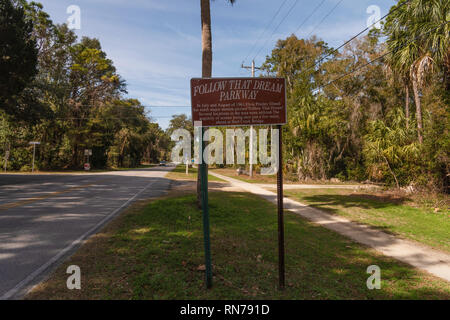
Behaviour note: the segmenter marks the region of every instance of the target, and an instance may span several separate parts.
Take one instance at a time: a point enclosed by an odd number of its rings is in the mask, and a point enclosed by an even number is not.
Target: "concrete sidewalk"
[[[380,187],[373,185],[329,185],[325,184],[321,185],[320,184],[316,185],[300,184],[285,184],[284,187],[285,190],[308,189],[356,189],[354,190],[361,189],[375,189]],[[277,184],[253,184],[255,185],[262,188],[271,189],[275,189],[277,188]]]
[[[385,255],[406,263],[430,273],[445,280],[450,282],[450,255],[411,241],[400,239],[381,231],[369,227],[365,225],[361,225],[341,217],[332,215],[290,199],[284,197],[284,209],[294,212],[311,221],[345,236],[357,242],[373,248]],[[277,205],[277,194],[267,190],[257,185],[248,183],[215,173],[211,170],[209,174],[226,181],[234,186],[260,196]]]

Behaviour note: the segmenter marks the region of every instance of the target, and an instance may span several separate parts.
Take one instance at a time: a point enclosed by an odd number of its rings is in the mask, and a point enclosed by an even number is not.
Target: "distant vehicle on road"
[[[166,166],[167,162],[165,161],[161,161],[160,164],[160,166]]]

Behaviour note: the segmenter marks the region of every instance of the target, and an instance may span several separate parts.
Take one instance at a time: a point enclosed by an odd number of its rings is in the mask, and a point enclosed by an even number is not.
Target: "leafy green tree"
[[[9,114],[18,114],[17,97],[34,77],[37,72],[37,54],[36,43],[31,37],[33,26],[32,22],[26,19],[24,8],[20,5],[15,4],[10,0],[0,0],[0,32],[2,45],[0,47],[0,107]]]
[[[72,124],[69,132],[69,138],[73,147],[72,154],[71,167],[80,167],[84,149],[90,133],[87,125],[93,114],[107,102],[119,98],[121,92],[124,92],[124,83],[116,73],[116,69],[113,65],[112,61],[106,58],[106,53],[101,50],[100,42],[96,39],[92,39],[85,37],[80,42],[74,45],[71,50],[72,54],[72,63],[70,67],[70,91],[69,98],[67,102],[69,109],[69,116],[72,120]]]
[[[431,1],[419,0],[405,0],[400,0],[397,5],[393,7],[385,26],[385,32],[388,37],[387,43],[392,55],[390,59],[392,66],[406,81],[410,80],[412,84],[416,109],[417,131],[419,143],[423,143],[423,124],[420,91],[427,79],[427,73],[433,71],[435,65],[443,71],[443,81],[449,90],[450,42],[450,3],[445,0],[435,0]]]
[[[314,37],[308,40],[298,39],[294,34],[283,40],[279,40],[264,64],[263,69],[270,75],[287,78],[288,117],[289,121],[288,126],[284,128],[284,155],[289,165],[288,169],[296,174],[300,180],[308,179],[325,178],[327,169],[324,161],[323,146],[318,143],[316,139],[320,139],[321,134],[318,126],[323,105],[314,98],[313,90],[320,80],[314,66],[328,51],[326,44]]]
[[[400,183],[404,184],[409,182],[408,176],[412,174],[411,167],[404,164],[414,162],[418,163],[419,153],[420,148],[417,142],[413,138],[414,132],[404,126],[405,119],[402,111],[400,109],[389,112],[386,121],[378,120],[370,122],[368,128],[368,132],[365,137],[364,152],[369,177],[379,181],[391,180],[385,176],[390,175],[398,189],[400,187]],[[403,181],[398,180],[403,177]]]
[[[36,45],[37,59],[37,75],[27,82],[24,89],[15,96],[15,109],[20,111],[20,117],[8,115],[0,109],[0,151],[11,149],[10,168],[17,170],[29,168],[30,158],[29,141],[34,140],[42,141],[37,153],[37,166],[42,169],[63,168],[79,168],[83,165],[84,149],[93,149],[92,165],[97,168],[109,166],[132,166],[166,156],[169,139],[157,124],[152,124],[144,106],[137,100],[122,98],[126,88],[125,83],[116,72],[113,63],[102,49],[100,43],[97,39],[84,38],[79,41],[74,33],[65,25],[54,25],[40,3],[17,0],[24,12],[24,21],[31,25],[28,36]]]
[[[192,121],[193,120],[184,114],[180,114],[182,115],[174,115],[170,121],[167,131],[169,137],[176,129],[184,129],[190,131],[192,136],[193,135],[194,129]]]

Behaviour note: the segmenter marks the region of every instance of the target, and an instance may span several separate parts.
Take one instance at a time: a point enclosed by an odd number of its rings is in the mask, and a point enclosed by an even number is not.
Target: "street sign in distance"
[[[39,145],[42,143],[40,142],[29,142],[30,145]]]

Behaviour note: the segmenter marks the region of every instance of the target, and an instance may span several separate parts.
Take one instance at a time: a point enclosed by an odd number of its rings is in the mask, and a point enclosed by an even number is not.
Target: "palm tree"
[[[388,56],[387,60],[387,64],[385,66],[385,72],[387,77],[391,84],[398,80],[402,83],[404,89],[405,95],[405,105],[404,110],[405,118],[406,126],[405,124],[406,129],[409,129],[410,113],[410,82],[411,84],[409,69],[406,73],[404,66],[398,70],[395,65],[395,61],[391,60],[393,58]]]
[[[412,80],[412,84],[415,102],[416,106],[416,114],[418,137],[419,143],[422,144],[423,142],[423,129],[422,112],[420,96],[419,90],[421,89],[425,81],[425,77],[429,70],[432,70],[434,61],[427,52],[421,56],[411,65],[410,70],[410,76]]]
[[[409,106],[410,102],[410,93],[409,86],[410,80],[409,82],[409,77],[405,77],[403,81],[405,90],[405,113],[406,125],[406,129],[409,129],[410,114],[410,110]]]
[[[202,77],[207,78],[212,77],[212,42],[211,25],[210,4],[210,0],[201,0],[201,12],[202,34]],[[225,0],[232,4],[234,4],[236,0]]]
[[[400,0],[397,5],[391,9],[391,14],[387,20],[385,27],[385,31],[389,38],[387,39],[388,49],[392,51],[391,64],[395,70],[409,79],[412,85],[416,109],[417,129],[418,139],[421,144],[423,141],[423,136],[422,109],[420,95],[420,91],[426,80],[426,75],[434,70],[433,65],[442,68],[447,89],[449,87],[450,45],[450,29],[448,21],[450,4],[448,0]]]
[[[202,78],[212,78],[212,62],[213,58],[212,49],[212,40],[211,23],[210,4],[210,0],[200,0],[201,8],[201,14],[202,36]],[[198,205],[201,209],[201,185],[200,174],[198,174],[197,181],[197,195]],[[225,0],[232,4],[234,4],[236,0]]]

